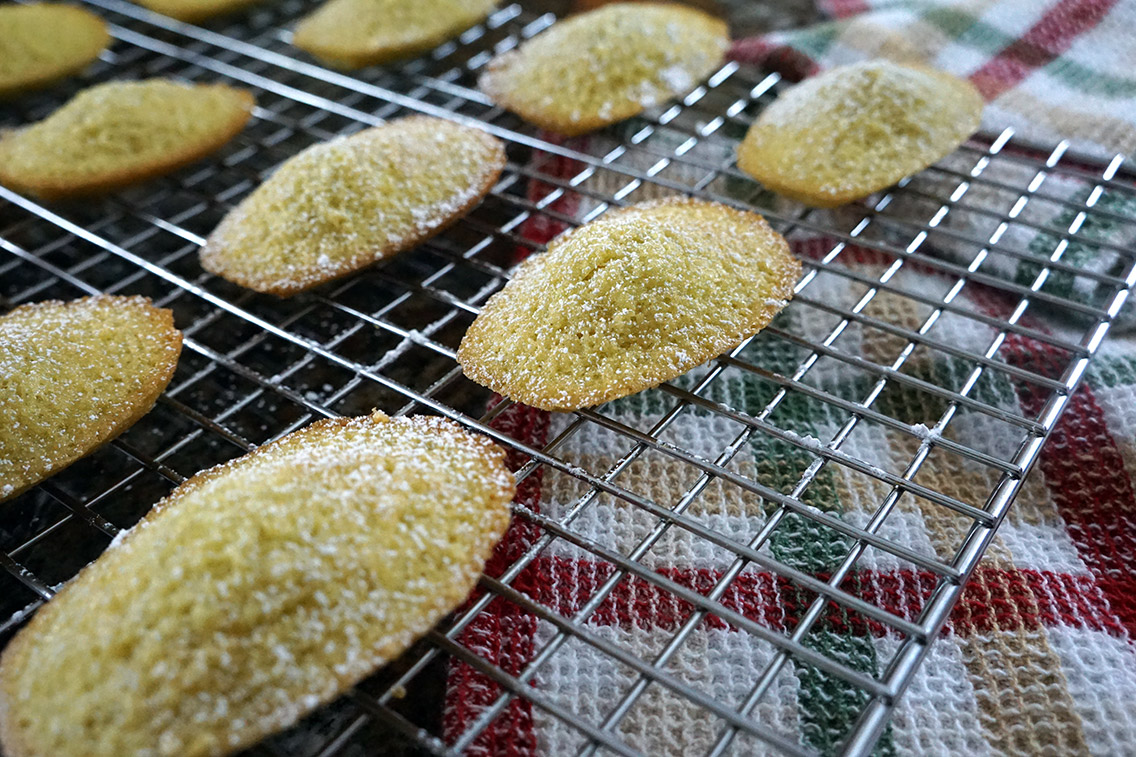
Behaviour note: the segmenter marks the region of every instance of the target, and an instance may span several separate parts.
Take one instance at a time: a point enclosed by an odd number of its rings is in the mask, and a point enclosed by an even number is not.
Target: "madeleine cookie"
[[[28,5],[0,5],[0,97],[45,86],[57,80],[78,72],[95,59],[109,45],[110,37],[104,23],[98,16],[77,7],[36,3]]]
[[[486,304],[463,338],[457,356],[465,375],[509,398],[541,409],[567,411],[626,396],[669,380],[734,347],[767,325],[791,296],[801,268],[784,239],[759,216],[710,202],[668,197],[609,212],[596,221],[555,238],[544,252],[522,262],[514,278]]]
[[[164,174],[215,151],[235,136],[249,119],[254,102],[250,93],[223,85],[185,85],[161,78],[134,82],[110,82],[84,90],[44,120],[0,137],[0,183],[47,199],[89,195],[104,192]]]
[[[439,232],[474,207],[496,182],[506,162],[502,143],[482,131],[433,117],[415,116],[386,123],[345,138],[315,145],[290,158],[263,184],[226,215],[200,252],[201,266],[237,284],[259,291],[287,296],[350,273],[411,247]]]
[[[11,498],[91,452],[123,432],[148,412],[173,376],[183,341],[169,310],[154,307],[146,297],[95,296],[68,302],[51,301],[21,306],[0,318],[0,501]]]
[[[262,0],[137,0],[138,3],[154,11],[181,21],[189,23],[196,23],[214,17],[238,11],[257,3]]]
[[[677,5],[650,3],[617,3],[561,21],[528,42],[491,60],[478,86],[496,102],[537,126],[568,136],[579,135],[625,119],[674,96],[684,94],[712,73],[721,63],[729,43],[727,24],[695,9]]]
[[[738,150],[738,166],[775,192],[814,206],[831,207],[862,198],[928,166],[949,153],[978,128],[984,103],[971,83],[932,69],[880,60],[838,67],[803,82],[782,93],[755,121]]]
[[[121,757],[125,755],[226,755],[286,727],[343,692],[406,649],[467,597],[509,521],[514,484],[499,447],[442,419],[422,417],[390,419],[377,412],[371,416],[320,421],[234,461],[203,472],[178,487],[44,607],[5,649],[0,667],[0,741],[9,757]]]
[[[293,44],[331,65],[344,69],[354,69],[412,56],[429,49],[455,36],[486,17],[499,0],[329,0],[298,23],[293,38]]]

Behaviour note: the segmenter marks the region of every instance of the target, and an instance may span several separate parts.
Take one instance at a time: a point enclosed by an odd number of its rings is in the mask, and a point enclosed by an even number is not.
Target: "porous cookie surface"
[[[0,663],[0,740],[10,756],[225,755],[291,724],[398,655],[466,597],[508,524],[513,481],[498,447],[444,420],[423,417],[390,419],[378,412],[372,416],[321,421],[232,462],[201,473],[180,486],[49,602],[7,648]]]
[[[239,132],[250,117],[254,102],[250,93],[223,85],[185,85],[161,78],[141,81],[113,81],[82,91],[43,121],[0,137],[0,184],[48,198],[87,195],[106,191],[159,175],[191,162],[218,149]]]
[[[114,438],[148,412],[173,375],[183,341],[169,310],[156,308],[144,297],[96,296],[68,302],[53,301],[21,306],[0,318],[0,501],[11,498]]]
[[[831,207],[861,198],[927,166],[952,151],[979,127],[983,101],[972,84],[944,72],[880,60],[835,68],[792,87],[761,113],[738,148],[738,167],[773,190],[814,206]]]
[[[217,16],[237,11],[262,1],[260,0],[137,0],[140,4],[155,11],[179,20],[192,23],[202,21]]]
[[[571,410],[625,396],[669,380],[735,346],[764,327],[791,296],[801,268],[785,241],[758,215],[703,201],[670,198],[621,209],[553,240],[546,252],[526,259],[508,286],[492,297],[467,332],[457,354],[466,376],[512,399],[545,410]]]
[[[36,3],[28,5],[7,5],[0,7],[0,97],[43,86],[80,70],[97,57],[111,40],[106,27],[100,18],[90,12],[71,6]]]
[[[501,105],[540,127],[568,136],[582,134],[635,115],[646,108],[686,92],[712,73],[721,63],[729,42],[727,24],[700,11],[678,5],[647,3],[616,3],[560,22],[528,42],[491,60],[479,83],[480,88]]]
[[[345,275],[412,246],[438,232],[470,210],[491,188],[506,164],[503,144],[484,132],[436,118],[415,116],[393,121],[345,138],[312,146],[285,162],[268,180],[226,215],[200,252],[201,264],[208,270],[241,285],[258,291],[288,295]]]
[[[453,37],[487,16],[499,0],[329,0],[297,25],[293,39],[294,44],[330,64],[344,69],[353,69],[411,56],[431,48]]]

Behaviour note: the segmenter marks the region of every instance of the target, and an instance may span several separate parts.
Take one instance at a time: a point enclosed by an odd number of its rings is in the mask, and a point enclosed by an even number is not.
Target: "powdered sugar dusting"
[[[526,260],[512,281],[490,300],[463,340],[457,355],[467,376],[517,401],[546,409],[570,410],[630,394],[679,375],[735,345],[765,326],[789,297],[800,270],[785,241],[758,216],[699,201],[675,198],[641,204],[608,214],[551,242],[546,253]]]
[[[128,531],[127,529],[122,529],[117,533],[107,547],[107,550],[115,549],[123,542]]]
[[[942,437],[938,429],[929,427],[921,422],[911,425],[911,429],[921,440],[932,442]]]
[[[692,73],[681,65],[672,65],[659,71],[659,77],[666,85],[670,92],[675,93],[681,93],[690,89],[694,83],[694,79]]]
[[[23,306],[0,318],[0,482],[0,499],[11,497],[118,435],[151,406],[172,375],[180,352],[181,336],[174,328],[170,311],[154,308],[145,297],[87,297],[67,303],[55,301]]]
[[[159,754],[227,752],[291,723],[399,653],[465,597],[508,522],[513,480],[497,447],[437,418],[388,418],[377,412],[374,416],[321,422],[186,482],[54,599],[32,630],[21,635],[22,666],[8,675],[4,694],[24,731],[21,738],[54,755],[66,744],[90,744],[92,755]],[[115,701],[120,716],[110,728],[95,713],[104,701]]]
[[[224,85],[187,85],[161,78],[139,81],[111,81],[85,89],[45,119],[20,130],[0,142],[0,176],[7,184],[52,196],[94,192],[157,174],[217,149],[249,119],[253,103],[250,94]]]
[[[725,24],[700,12],[677,5],[617,3],[562,21],[516,50],[509,51],[492,60],[480,84],[482,89],[510,109],[539,124],[569,135],[581,133],[625,118],[688,91],[720,65],[729,42]]]
[[[283,164],[275,174],[224,218],[201,252],[202,266],[233,281],[258,290],[289,294],[349,273],[409,247],[439,231],[469,209],[491,187],[505,164],[503,145],[483,132],[433,117],[409,117],[309,148]]]
[[[428,48],[467,29],[490,12],[499,0],[387,0],[383,2],[372,0],[329,0],[298,23],[293,39],[294,44],[339,67],[352,68],[406,56],[408,52]]]
[[[773,188],[821,204],[836,204],[884,187],[949,152],[978,127],[982,104],[976,90],[964,81],[923,68],[906,66],[878,59],[836,68],[804,81],[783,93],[760,115],[739,149],[739,167]]]

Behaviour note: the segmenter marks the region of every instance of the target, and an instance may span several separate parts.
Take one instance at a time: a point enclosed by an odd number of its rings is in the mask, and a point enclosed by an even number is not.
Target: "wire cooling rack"
[[[1024,144],[1010,132],[978,135],[937,166],[859,204],[834,212],[812,211],[769,194],[736,170],[732,147],[782,85],[778,77],[730,62],[684,98],[589,138],[553,140],[493,105],[474,88],[477,73],[491,56],[550,26],[555,18],[510,3],[458,38],[409,63],[347,75],[320,68],[289,47],[287,30],[306,5],[286,0],[207,31],[171,21],[119,0],[90,0],[112,26],[114,45],[80,81],[3,106],[4,127],[42,118],[80,88],[106,79],[160,76],[233,83],[253,90],[258,100],[252,124],[223,151],[180,172],[94,203],[48,206],[0,187],[0,306],[100,292],[143,294],[172,309],[187,341],[176,376],[152,412],[120,439],[0,509],[0,622],[7,639],[43,601],[184,478],[320,418],[370,411],[443,414],[492,437],[509,450],[520,483],[513,528],[470,601],[403,656],[336,703],[250,751],[258,755],[346,755],[376,753],[657,753],[664,747],[709,753],[870,753],[1016,494],[1136,277],[1131,253],[1091,230],[1132,226],[1133,173],[1118,158],[1105,164],[1072,154],[1065,145]],[[618,206],[667,193],[683,193],[759,210],[793,243],[807,266],[793,302],[772,326],[742,347],[661,388],[594,409],[554,417],[503,401],[461,376],[453,351],[483,302],[504,284],[517,260],[558,232]],[[250,293],[202,272],[195,252],[222,215],[282,161],[311,144],[415,111],[480,125],[507,143],[508,169],[480,208],[440,237],[362,274],[287,301]],[[658,714],[687,717],[700,741],[657,743]],[[770,703],[807,679],[820,684],[821,698],[798,695],[793,717],[775,717]],[[587,661],[611,674],[590,690],[564,676]],[[728,686],[689,660],[731,665]],[[920,541],[902,526],[914,518],[938,536]],[[871,665],[856,664],[857,638],[871,645]],[[834,700],[853,704],[854,717],[832,717]],[[879,588],[897,574],[908,578],[897,592]]]

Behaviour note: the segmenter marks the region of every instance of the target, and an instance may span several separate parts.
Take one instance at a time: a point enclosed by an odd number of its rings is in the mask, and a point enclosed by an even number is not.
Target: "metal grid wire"
[[[1011,132],[977,136],[936,167],[847,210],[821,213],[777,199],[737,171],[732,146],[782,85],[778,77],[730,63],[680,101],[589,138],[553,141],[487,101],[473,85],[488,57],[550,26],[555,17],[507,4],[480,25],[413,62],[348,76],[315,66],[289,47],[287,28],[309,5],[288,0],[209,31],[173,22],[118,0],[89,0],[111,24],[116,43],[81,80],[4,107],[1,126],[41,119],[81,87],[114,78],[166,75],[189,81],[227,81],[253,90],[258,104],[249,128],[221,152],[173,175],[97,202],[49,207],[0,187],[0,303],[6,309],[25,302],[102,292],[146,294],[174,312],[187,340],[176,376],[154,410],[123,437],[0,509],[0,629],[9,637],[43,601],[183,479],[319,418],[370,411],[442,414],[495,439],[509,450],[522,488],[569,491],[560,509],[542,508],[519,496],[513,520],[528,536],[483,578],[473,599],[404,655],[338,702],[249,753],[335,756],[375,752],[457,754],[474,746],[519,703],[576,735],[579,753],[639,753],[623,727],[643,698],[661,690],[696,711],[716,734],[711,752],[812,754],[814,748],[772,726],[758,712],[787,666],[824,676],[856,694],[861,710],[832,748],[851,755],[870,752],[895,703],[936,636],[1136,278],[1131,252],[1088,238],[1082,229],[1091,215],[1120,226],[1136,223],[1101,197],[1133,194],[1132,175],[1119,158],[1105,165],[1071,154],[1065,145],[1022,144]],[[609,208],[676,191],[757,210],[804,251],[806,272],[787,311],[752,341],[684,377],[642,395],[647,420],[638,426],[601,407],[554,418],[546,438],[529,435],[517,420],[525,411],[465,379],[453,358],[457,343],[484,301],[508,279],[513,264],[553,232],[593,219]],[[223,215],[282,161],[313,143],[411,112],[424,112],[479,125],[507,143],[509,166],[489,197],[470,216],[434,240],[357,276],[286,301],[247,292],[202,272],[195,251]],[[672,667],[697,629],[715,620],[769,649],[744,696],[735,702]],[[638,655],[590,621],[632,583],[684,608],[651,657]],[[581,647],[627,671],[629,685],[588,709],[539,684],[560,657]],[[509,605],[541,627],[530,657],[509,671],[481,653],[467,632],[494,603]],[[565,548],[585,555],[603,570],[570,613],[522,585],[526,569]],[[810,631],[835,612],[896,641],[873,676],[810,641]],[[925,589],[902,614],[859,588],[854,575],[869,561],[883,559],[927,577]],[[780,628],[728,601],[741,579],[770,575],[797,593],[797,620]],[[697,588],[654,566],[651,550],[676,537],[714,551],[726,566]],[[458,732],[442,726],[446,678],[460,664],[483,677],[493,696]],[[890,525],[914,502],[952,521],[958,537],[942,554],[905,542]],[[840,547],[826,570],[803,570],[768,548],[791,520]],[[760,506],[759,528],[740,537],[697,515],[710,490]],[[813,507],[814,493],[834,472],[857,481],[871,502],[859,521]],[[580,526],[602,502],[615,503],[643,525],[624,547],[601,543]],[[737,462],[758,441],[790,450],[801,463],[774,483]],[[935,465],[981,471],[982,486],[967,499],[920,482],[922,470]],[[847,441],[874,432],[904,439],[910,455],[902,467],[880,466]],[[682,485],[664,499],[632,473],[657,460],[684,470]],[[804,405],[833,419],[831,433],[821,440],[794,431],[783,408]],[[684,434],[690,417],[708,418],[726,430],[714,447],[695,449]],[[759,389],[760,402],[744,409],[725,401],[719,387],[741,380]],[[1064,260],[1075,245],[1115,259],[1113,267],[1087,269]],[[613,455],[599,462],[573,453],[575,439],[601,437]],[[1027,410],[999,405],[987,389],[1000,381],[1030,400]],[[966,424],[989,430],[987,447],[951,432]],[[1006,358],[1020,343],[1045,351],[1044,362]],[[1040,254],[1015,243],[1022,233],[1049,244]],[[1027,261],[1030,276],[1007,276],[1001,263]],[[834,387],[814,377],[835,372],[856,378]],[[926,411],[920,416],[902,413],[896,395]],[[953,366],[945,374],[915,370],[935,361]],[[782,355],[775,366],[753,359],[758,353]]]

